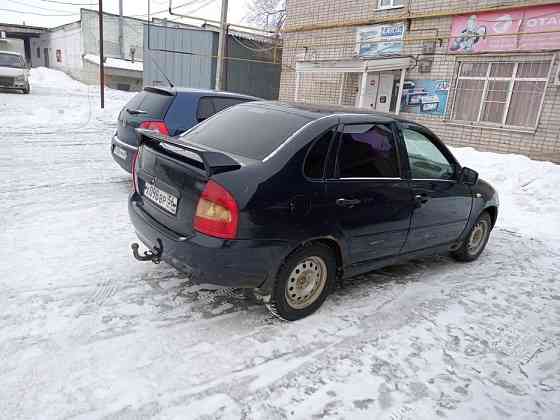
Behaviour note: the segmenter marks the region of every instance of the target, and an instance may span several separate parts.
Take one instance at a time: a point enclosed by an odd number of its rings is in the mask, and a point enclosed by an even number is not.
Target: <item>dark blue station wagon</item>
[[[129,101],[121,111],[118,117],[118,128],[112,139],[111,146],[111,153],[115,161],[127,172],[131,172],[131,162],[138,149],[138,141],[135,129],[142,128],[153,130],[165,135],[174,136],[178,135],[218,112],[235,105],[250,101],[261,100],[255,97],[227,92],[176,87],[172,88],[160,88],[146,87]]]

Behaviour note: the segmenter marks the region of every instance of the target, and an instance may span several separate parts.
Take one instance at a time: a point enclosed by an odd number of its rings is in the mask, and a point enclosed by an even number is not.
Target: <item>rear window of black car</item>
[[[143,111],[156,118],[163,119],[169,107],[173,101],[174,96],[146,91],[142,91],[133,97],[126,105],[126,109],[133,110]]]
[[[278,110],[261,107],[254,107],[249,104],[230,108],[202,123],[187,132],[182,136],[183,140],[226,152],[253,159],[261,160],[270,154],[290,136],[311,120],[302,116]]]

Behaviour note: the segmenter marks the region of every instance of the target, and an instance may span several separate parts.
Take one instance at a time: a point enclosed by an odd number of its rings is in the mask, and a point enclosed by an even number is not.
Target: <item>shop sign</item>
[[[449,89],[449,81],[445,80],[406,80],[404,83],[401,104],[401,112],[429,115],[444,115],[447,105]]]
[[[503,11],[487,12],[457,16],[453,17],[449,47],[449,52],[464,53],[540,50],[560,48],[560,4],[555,4]]]
[[[403,42],[405,30],[405,22],[399,22],[401,23],[376,25],[366,27],[358,28],[356,32],[356,54],[361,58],[370,58],[389,55],[396,55],[401,54],[403,47]]]

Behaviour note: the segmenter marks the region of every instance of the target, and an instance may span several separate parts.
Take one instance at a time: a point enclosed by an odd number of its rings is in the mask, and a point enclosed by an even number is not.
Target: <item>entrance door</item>
[[[44,63],[45,67],[49,68],[49,50],[48,48],[44,48]]]
[[[366,87],[364,96],[363,101],[363,107],[375,109],[375,106],[377,98],[379,83],[379,73],[368,73],[367,76]]]
[[[389,112],[393,90],[394,76],[392,73],[380,73],[379,78],[379,85],[377,98],[376,103],[376,110],[383,112]]]
[[[383,112],[389,112],[393,90],[394,77],[392,73],[371,72],[367,74],[366,87],[363,102],[363,107],[377,110]],[[357,100],[359,101],[359,96]]]

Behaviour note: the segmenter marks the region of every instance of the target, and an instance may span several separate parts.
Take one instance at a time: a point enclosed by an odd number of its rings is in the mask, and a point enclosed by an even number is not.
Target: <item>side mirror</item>
[[[459,181],[467,185],[474,185],[477,183],[479,176],[478,172],[474,170],[467,167],[463,167],[460,172]]]

